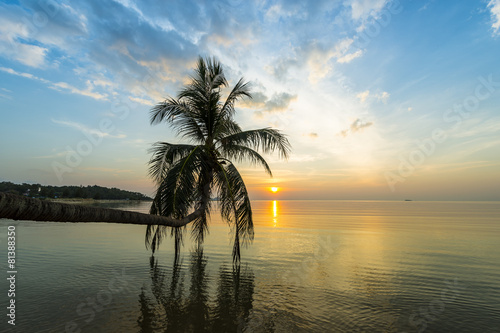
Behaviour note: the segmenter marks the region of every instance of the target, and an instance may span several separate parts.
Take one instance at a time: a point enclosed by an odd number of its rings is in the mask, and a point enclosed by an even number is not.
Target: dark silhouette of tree
[[[190,83],[183,88],[176,99],[170,98],[155,106],[151,111],[151,124],[166,123],[176,130],[180,136],[189,140],[193,144],[175,144],[164,142],[158,142],[153,145],[149,173],[157,184],[157,190],[150,213],[175,218],[185,217],[192,210],[201,210],[201,215],[192,222],[192,235],[198,243],[202,243],[208,229],[208,219],[212,206],[212,198],[217,196],[222,218],[232,226],[234,236],[233,259],[237,262],[240,258],[240,243],[252,242],[254,236],[251,204],[244,181],[233,162],[247,161],[263,166],[266,172],[272,177],[271,169],[258,151],[266,153],[277,151],[281,157],[287,158],[291,148],[285,136],[276,129],[268,128],[243,131],[234,120],[236,102],[245,97],[251,98],[248,85],[241,78],[223,100],[222,89],[228,86],[221,64],[214,59],[204,59],[200,57]],[[146,244],[154,252],[167,232],[165,226],[148,226],[146,236]],[[184,228],[170,230],[175,239],[175,248],[179,248]]]
[[[7,192],[21,195],[29,192],[30,197],[42,197],[52,198],[56,196],[64,198],[90,198],[108,200],[152,200],[141,193],[122,190],[115,188],[108,188],[95,185],[93,186],[55,186],[35,184],[16,184],[9,182],[0,182],[0,192]]]

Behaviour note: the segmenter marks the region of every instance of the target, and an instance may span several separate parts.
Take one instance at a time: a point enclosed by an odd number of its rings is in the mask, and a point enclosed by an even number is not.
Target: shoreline
[[[153,200],[138,200],[116,199],[104,199],[82,198],[59,198],[55,199],[51,198],[50,197],[42,200],[45,200],[53,202],[68,203],[90,204],[95,203],[118,203],[129,202],[133,203],[144,202],[150,202]]]

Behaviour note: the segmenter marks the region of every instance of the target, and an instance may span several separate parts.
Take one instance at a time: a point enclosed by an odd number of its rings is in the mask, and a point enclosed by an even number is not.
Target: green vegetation
[[[0,192],[5,192],[20,195],[24,195],[35,198],[89,198],[97,200],[152,200],[141,193],[122,190],[115,188],[108,188],[95,185],[93,186],[46,186],[38,184],[29,184],[25,183],[21,184],[15,184],[11,182],[0,182]]]
[[[276,129],[268,128],[243,131],[233,118],[235,113],[235,104],[240,98],[251,97],[247,83],[240,79],[223,101],[222,89],[228,86],[222,67],[216,60],[209,58],[205,60],[200,57],[190,83],[183,87],[176,99],[170,98],[155,106],[151,111],[151,124],[166,123],[176,130],[179,136],[188,140],[192,144],[173,144],[165,142],[157,142],[151,149],[152,155],[149,172],[157,184],[157,190],[150,213],[173,218],[183,218],[193,210],[201,213],[191,222],[193,238],[201,245],[208,230],[208,217],[214,203],[211,199],[216,197],[222,218],[232,227],[234,236],[233,259],[238,262],[240,255],[240,242],[251,242],[254,236],[251,204],[243,178],[233,163],[245,161],[262,166],[271,177],[271,171],[266,161],[258,152],[270,153],[277,150],[281,157],[287,158],[291,148],[285,136]],[[168,227],[155,225],[151,225],[147,227],[146,243],[154,252],[165,235]],[[176,227],[170,230],[175,239],[176,254],[182,239],[183,227]]]

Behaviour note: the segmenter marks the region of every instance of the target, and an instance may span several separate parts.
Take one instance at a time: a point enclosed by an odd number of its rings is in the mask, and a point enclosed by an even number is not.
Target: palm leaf
[[[250,130],[232,134],[223,138],[218,141],[222,146],[227,145],[242,145],[257,150],[261,150],[265,153],[270,153],[277,150],[280,156],[281,157],[287,159],[291,151],[291,147],[285,135],[278,130],[270,128],[262,128],[264,129]]]
[[[219,164],[218,172],[215,173],[216,180],[216,184],[218,191],[221,214],[222,218],[230,223],[234,229],[233,261],[240,261],[240,246],[242,241],[244,245],[253,240],[254,235],[252,213],[250,201],[246,187],[242,178],[235,166],[227,160],[225,165]]]
[[[259,153],[252,149],[245,146],[239,145],[227,145],[225,146],[221,146],[220,152],[223,157],[228,160],[234,160],[240,162],[248,161],[252,164],[259,164],[263,166],[267,174],[272,178],[272,172],[269,166],[263,157]]]
[[[157,142],[152,145],[154,146],[147,151],[153,154],[149,162],[149,174],[157,183],[161,183],[161,182],[165,177],[168,170],[175,162],[185,157],[194,150],[196,146],[184,144],[172,144],[165,142]]]
[[[194,202],[199,202],[200,195],[196,196],[196,181],[199,177],[200,172],[207,167],[205,163],[204,149],[194,145],[189,154],[173,163],[165,173],[164,179],[160,183],[150,211],[150,213],[177,218],[181,218],[187,215],[191,209],[195,206]],[[146,234],[146,244],[154,251],[161,242],[165,235],[165,231],[166,227],[162,226],[148,227]],[[180,243],[181,235],[177,231],[175,235],[177,247]]]
[[[187,137],[195,141],[202,142],[206,135],[200,125],[199,116],[188,103],[181,100],[175,100],[170,98],[152,108],[150,115],[150,123],[153,125],[158,124],[162,122],[166,122],[176,130],[178,134],[184,137]]]
[[[221,109],[221,114],[224,116],[228,115],[233,116],[235,111],[234,106],[235,102],[239,99],[246,97],[252,98],[252,97],[249,91],[249,83],[243,81],[242,77],[236,84],[226,99],[224,104]]]

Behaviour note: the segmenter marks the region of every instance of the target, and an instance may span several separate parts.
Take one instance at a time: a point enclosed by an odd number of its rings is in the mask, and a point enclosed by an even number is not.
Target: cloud
[[[25,65],[37,68],[45,66],[45,57],[48,50],[45,48],[38,46],[14,42],[10,45],[14,46],[12,48],[8,47],[5,49],[0,50],[4,54],[9,58],[16,60]]]
[[[351,38],[345,38],[340,40],[330,47],[324,45],[314,41],[303,50],[306,55],[308,68],[310,72],[309,77],[309,81],[312,83],[316,83],[321,79],[327,76],[332,71],[333,67],[331,61],[333,59],[340,63],[348,63],[364,54],[362,50],[357,50],[354,52],[349,52],[354,40]]]
[[[384,104],[387,103],[388,99],[389,99],[390,95],[388,92],[384,92],[377,94],[371,94],[369,90],[367,90],[357,94],[356,96],[361,102],[362,103],[366,102],[370,96],[371,96],[377,100],[383,102]]]
[[[373,125],[373,123],[371,122],[367,122],[360,120],[362,119],[357,118],[350,126],[348,129],[344,130],[339,133],[341,136],[346,137],[347,135],[355,133],[360,131],[364,129]]]
[[[278,112],[286,110],[289,106],[291,102],[297,98],[297,94],[292,94],[285,92],[275,93],[271,95],[271,97],[266,96],[263,92],[253,92],[252,95],[252,99],[247,99],[238,104],[243,107],[250,108],[256,108],[260,113],[265,112]]]
[[[366,91],[358,93],[356,96],[359,100],[360,98],[361,103],[364,103],[369,96],[370,92],[371,91],[367,90]]]
[[[91,97],[98,100],[106,100],[108,95],[106,94],[102,94],[95,91],[94,90],[94,85],[89,81],[87,81],[87,88],[85,89],[79,89],[65,82],[63,82],[53,83],[49,88],[61,91],[68,91],[72,93],[81,95]]]
[[[24,52],[15,52],[16,61],[38,67],[66,66],[82,68],[83,72],[72,80],[64,79],[66,84],[56,84],[52,88],[104,100],[114,94],[127,94],[140,104],[149,105],[167,95],[174,95],[191,69],[198,53],[216,55],[227,66],[233,66],[234,74],[247,73],[252,64],[253,56],[273,38],[273,43],[286,46],[289,51],[286,57],[267,60],[267,68],[278,80],[288,80],[291,68],[307,69],[310,82],[315,83],[331,74],[335,63],[343,64],[350,63],[364,54],[364,50],[352,49],[353,37],[333,37],[317,40],[305,37],[324,33],[325,24],[332,30],[331,13],[345,11],[345,6],[352,6],[357,14],[364,5],[364,1],[356,1],[347,3],[326,1],[304,2],[299,1],[251,4],[243,1],[229,0],[209,2],[173,2],[166,6],[161,1],[153,0],[146,2],[123,0],[106,2],[105,11],[100,1],[88,1],[55,4],[51,13],[44,10],[37,1],[20,5],[4,5],[5,11],[0,16],[8,18],[8,33],[1,34],[31,50]],[[19,22],[32,22],[35,12],[47,13],[49,19],[41,28],[32,29],[29,24],[19,25]],[[93,79],[100,74],[113,85],[100,85]],[[278,23],[284,29],[274,29],[272,35],[265,31]],[[266,109],[270,111],[280,108],[270,100]],[[75,80],[91,81],[93,86],[79,84]],[[6,46],[3,52],[0,45],[0,56],[9,57]]]
[[[350,3],[351,11],[351,15],[353,20],[362,20],[366,19],[371,16],[374,16],[380,11],[384,8],[388,1],[389,0],[352,0]]]
[[[287,79],[290,69],[294,67],[299,67],[300,65],[298,61],[295,57],[282,57],[277,59],[273,64],[266,66],[266,70],[277,79],[281,81],[285,81]]]
[[[63,49],[70,52],[75,45],[76,38],[85,34],[85,17],[73,10],[70,6],[53,2],[41,2],[23,2],[23,7],[15,5],[4,4],[0,5],[0,20],[2,24],[0,28],[0,55],[28,66],[36,68],[43,68],[48,66],[48,57],[51,48]],[[70,39],[75,42],[69,44]]]
[[[127,136],[123,134],[113,135],[111,133],[105,132],[92,128],[90,128],[80,123],[71,121],[59,120],[55,119],[51,119],[53,123],[54,123],[67,127],[75,129],[83,133],[90,135],[97,135],[100,137],[106,137],[117,138],[121,139],[126,137]]]
[[[487,6],[490,9],[492,18],[492,26],[494,34],[497,35],[499,34],[500,26],[500,0],[490,0]]]
[[[165,95],[165,81],[176,79],[183,76],[183,68],[188,68],[200,51],[192,41],[206,33],[206,24],[210,22],[211,17],[203,17],[204,11],[195,4],[170,4],[167,11],[163,3],[154,1],[148,4],[140,2],[136,4],[132,1],[106,2],[105,11],[99,1],[86,1],[61,4],[50,2],[50,8],[44,8],[45,1],[23,3],[19,5],[0,4],[0,56],[31,67],[42,68],[62,66],[78,67],[82,69],[83,75],[78,75],[75,80],[92,81],[93,77],[100,75],[113,85],[100,85],[97,81],[81,89],[78,84],[59,82],[51,85],[53,89],[84,95],[97,99],[106,99],[106,94],[93,88],[106,88],[109,92],[128,93],[137,97],[154,98]],[[168,19],[173,17],[178,21],[175,27]],[[198,31],[192,31],[194,26]]]
[[[384,102],[382,103],[387,103],[387,101],[390,96],[391,95],[387,92],[383,92],[380,94],[376,95],[376,97],[378,100]]]
[[[355,45],[355,41],[359,39],[357,35],[374,19],[377,19],[390,0],[346,0],[342,2],[320,1],[302,3],[292,2],[295,6],[291,9],[287,9],[286,13],[299,13],[300,15],[292,15],[284,14],[283,8],[284,4],[275,5],[270,7],[268,13],[274,20],[278,20],[280,25],[287,31],[287,35],[279,35],[280,41],[276,43],[287,50],[285,57],[274,59],[273,63],[267,69],[272,75],[281,80],[288,80],[290,72],[295,69],[299,71],[305,67],[309,71],[308,76],[310,82],[315,84],[330,75],[334,68],[334,63],[346,64],[362,56],[366,52]],[[310,38],[311,35],[321,36],[325,35],[325,29],[331,30],[333,35],[340,36],[334,32],[341,26],[344,38]],[[339,12],[332,23],[331,16],[325,13]],[[346,9],[351,12],[351,17],[346,17]],[[317,24],[309,24],[313,21]]]
[[[44,47],[27,43],[26,39],[30,37],[27,29],[23,27],[21,23],[8,15],[4,10],[6,6],[1,6],[2,11],[0,11],[0,20],[2,23],[0,26],[0,54],[6,58],[17,61],[24,65],[32,67],[42,67],[45,63],[45,57],[48,50]],[[19,41],[22,39],[26,41],[23,42]]]
[[[282,92],[280,93],[276,93],[272,95],[270,99],[269,99],[265,102],[264,111],[271,112],[278,111],[282,111],[288,108],[290,103],[297,98],[297,95],[294,95],[286,92]]]
[[[337,62],[342,63],[348,63],[357,58],[363,55],[363,51],[361,50],[354,51],[356,52],[346,54],[337,59]]]
[[[87,86],[86,89],[80,89],[73,86],[65,82],[60,82],[54,83],[50,81],[43,78],[38,77],[30,73],[18,72],[10,68],[0,67],[0,71],[2,71],[14,75],[41,82],[48,85],[51,89],[68,92],[85,96],[91,97],[98,100],[106,100],[108,95],[94,91],[95,83],[89,80],[86,83]],[[97,85],[103,85],[103,82],[97,81]]]
[[[12,100],[12,96],[6,94],[0,93],[0,97],[6,99]]]
[[[302,19],[306,18],[307,14],[303,9],[303,7],[294,6],[283,4],[275,4],[268,9],[265,14],[266,19],[272,21],[278,21],[281,19],[288,19],[293,17],[295,19]]]
[[[12,91],[8,89],[1,87],[3,88],[0,88],[4,93],[0,93],[0,97],[6,99],[12,100],[12,96],[10,95],[12,92]]]
[[[0,71],[2,71],[10,74],[38,81],[48,84],[52,83],[51,82],[42,78],[40,78],[29,73],[20,72],[16,71],[11,68],[0,67]]]
[[[308,72],[308,78],[310,82],[314,84],[326,77],[332,72],[334,63],[349,63],[355,59],[361,57],[365,51],[361,50],[353,50],[354,39],[347,37],[339,40],[329,41],[308,40],[303,44],[293,48],[291,54],[286,57],[282,57],[277,59],[270,65],[266,67],[267,71],[276,78],[280,80],[288,80],[290,72],[294,69],[300,70],[304,67]]]
[[[129,99],[134,102],[150,106],[154,106],[156,103],[148,99],[146,99],[135,97],[129,96]]]

